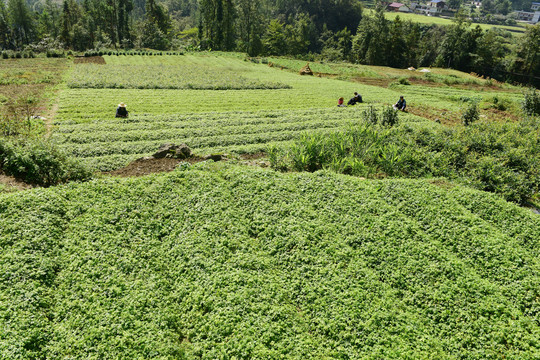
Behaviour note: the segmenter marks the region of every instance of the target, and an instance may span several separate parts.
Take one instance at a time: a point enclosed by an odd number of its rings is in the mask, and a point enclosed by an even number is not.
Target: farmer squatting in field
[[[128,116],[128,112],[126,106],[122,101],[118,106],[117,108],[115,117],[118,118],[127,118]]]

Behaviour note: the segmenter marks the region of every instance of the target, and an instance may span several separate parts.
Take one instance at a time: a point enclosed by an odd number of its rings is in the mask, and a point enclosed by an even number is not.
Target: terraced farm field
[[[54,141],[71,154],[82,158],[94,168],[105,171],[120,167],[137,158],[151,154],[163,143],[186,143],[201,154],[216,153],[249,153],[262,151],[271,143],[289,142],[305,131],[317,129],[328,131],[346,128],[360,119],[362,110],[369,104],[379,107],[392,104],[403,94],[410,104],[410,114],[400,114],[403,122],[425,122],[439,117],[444,120],[458,117],[465,105],[464,101],[491,101],[495,93],[491,91],[479,92],[475,89],[459,89],[444,85],[440,87],[426,87],[411,85],[396,85],[384,87],[320,77],[303,77],[289,71],[254,63],[236,55],[211,53],[179,56],[105,56],[107,65],[77,65],[68,83],[79,82],[77,87],[64,90],[61,95],[60,106],[54,125]],[[83,83],[78,80],[89,66],[93,69],[101,67],[100,74],[124,74],[127,82],[139,81],[147,87],[150,78],[142,66],[149,66],[148,71],[160,66],[172,66],[185,72],[189,69],[207,68],[215,64],[214,74],[224,74],[226,80],[233,74],[241,74],[242,78],[256,83],[283,84],[282,89],[240,89],[232,90],[184,89],[110,89],[78,88]],[[338,97],[351,97],[354,91],[361,93],[365,103],[357,107],[342,109],[336,107]],[[113,118],[115,107],[120,102],[127,103],[131,118],[127,120]],[[516,106],[521,93],[501,89],[500,95]],[[115,81],[125,87],[131,87],[115,75]],[[460,74],[463,78],[472,79],[469,75]],[[453,75],[448,70],[440,74]],[[494,115],[488,111],[486,117]]]
[[[197,155],[227,153],[230,161],[176,162],[171,173],[127,178],[97,172],[91,181],[6,194],[0,192],[0,359],[361,359],[538,359],[540,355],[540,216],[497,195],[472,189],[471,181],[503,187],[527,186],[526,195],[538,188],[537,154],[540,135],[540,119],[520,114],[521,89],[449,70],[431,69],[438,81],[400,83],[405,70],[338,64],[311,64],[326,75],[310,77],[298,75],[294,68],[306,62],[274,58],[272,67],[238,54],[201,53],[178,56],[105,56],[105,65],[73,64],[67,69],[51,131],[51,142],[93,169],[104,171],[119,169],[138,158],[151,154],[163,143],[187,143]],[[401,164],[414,170],[414,159],[435,159],[432,164],[470,165],[475,177],[465,177],[459,182],[428,173],[422,180],[389,178],[379,173],[364,178],[334,173],[327,166],[313,173],[279,172],[236,157],[278,147],[285,151],[313,133],[331,142],[342,134],[366,154],[372,147],[368,137],[371,133],[381,150],[368,153],[389,165],[400,148],[382,141],[392,136],[410,140],[409,155],[421,150],[423,158],[407,157]],[[386,108],[404,94],[410,107],[393,128],[367,123],[362,114],[373,106],[376,111]],[[479,126],[453,127],[465,108],[477,101],[482,115]],[[366,102],[353,107],[337,108],[338,97],[350,97],[357,90]],[[173,88],[164,89],[145,69],[156,71],[163,65],[163,77]],[[176,78],[193,69],[201,86],[186,88],[186,79]],[[113,118],[118,102],[125,102],[131,115],[126,119]],[[335,141],[335,154],[349,154],[355,151]],[[225,90],[205,85],[222,80],[231,87]],[[282,84],[271,89],[243,86],[247,84]],[[208,78],[196,69],[215,69]],[[95,85],[88,69],[98,75]]]

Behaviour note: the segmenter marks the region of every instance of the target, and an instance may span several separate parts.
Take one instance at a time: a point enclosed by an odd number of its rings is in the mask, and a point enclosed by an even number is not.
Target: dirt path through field
[[[45,122],[46,132],[46,137],[49,138],[51,134],[53,120],[57,113],[59,108],[59,91],[55,94],[55,98],[53,106],[51,108],[46,114],[45,118],[46,118]]]

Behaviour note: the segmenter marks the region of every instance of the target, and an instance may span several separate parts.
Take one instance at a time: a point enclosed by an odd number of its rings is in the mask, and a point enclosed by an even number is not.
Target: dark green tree
[[[359,24],[356,35],[353,39],[353,58],[360,63],[372,65],[387,65],[387,60],[388,50],[391,45],[389,35],[389,21],[385,18],[384,9],[379,7],[374,16],[364,16]]]
[[[24,0],[8,0],[8,6],[7,8],[9,16],[12,32],[13,39],[17,47],[19,48],[29,43],[34,40],[35,32],[35,26],[32,14]]]
[[[284,55],[286,48],[286,41],[283,24],[277,20],[272,20],[269,25],[267,31],[263,40],[263,43],[265,48],[265,52],[270,55]]]
[[[394,67],[401,68],[407,66],[407,59],[408,45],[405,39],[405,26],[398,15],[394,20],[389,27],[389,38],[387,58],[387,65]]]
[[[55,4],[50,0],[46,0],[43,9],[41,13],[38,17],[38,22],[37,31],[40,38],[46,37],[51,36],[49,37],[56,38],[59,34],[60,14],[60,10],[57,4]]]
[[[293,19],[289,19],[289,25],[285,25],[285,34],[287,45],[287,53],[294,55],[304,54],[308,52],[311,41],[316,31],[307,14],[298,14],[293,21]]]
[[[10,47],[11,39],[11,30],[9,22],[9,18],[7,10],[3,0],[0,3],[0,49],[6,49]]]
[[[260,34],[263,32],[262,27],[262,21],[263,17],[261,11],[261,2],[249,0],[236,0],[237,27],[239,40],[238,45],[238,49],[246,52],[253,56],[258,55],[262,49],[260,38]]]
[[[232,0],[202,0],[200,3],[201,31],[201,40],[203,45],[218,50],[233,50],[235,46],[235,36],[234,32],[235,14],[235,8]]]
[[[521,39],[517,52],[517,57],[513,66],[514,70],[528,75],[528,81],[532,82],[534,76],[540,77],[540,24],[535,24],[537,25],[527,27],[525,34]]]

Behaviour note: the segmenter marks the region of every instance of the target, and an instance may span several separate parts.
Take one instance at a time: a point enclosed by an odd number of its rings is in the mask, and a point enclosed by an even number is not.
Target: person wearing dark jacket
[[[348,103],[348,105],[356,105],[357,103],[361,103],[363,102],[362,97],[361,95],[356,92],[355,91],[353,98],[350,99]]]
[[[400,98],[398,102],[392,107],[396,110],[398,110],[405,111],[406,107],[406,102],[403,96],[400,96]]]
[[[128,112],[126,108],[126,106],[122,101],[118,106],[116,112],[116,118],[127,118],[128,116]]]

